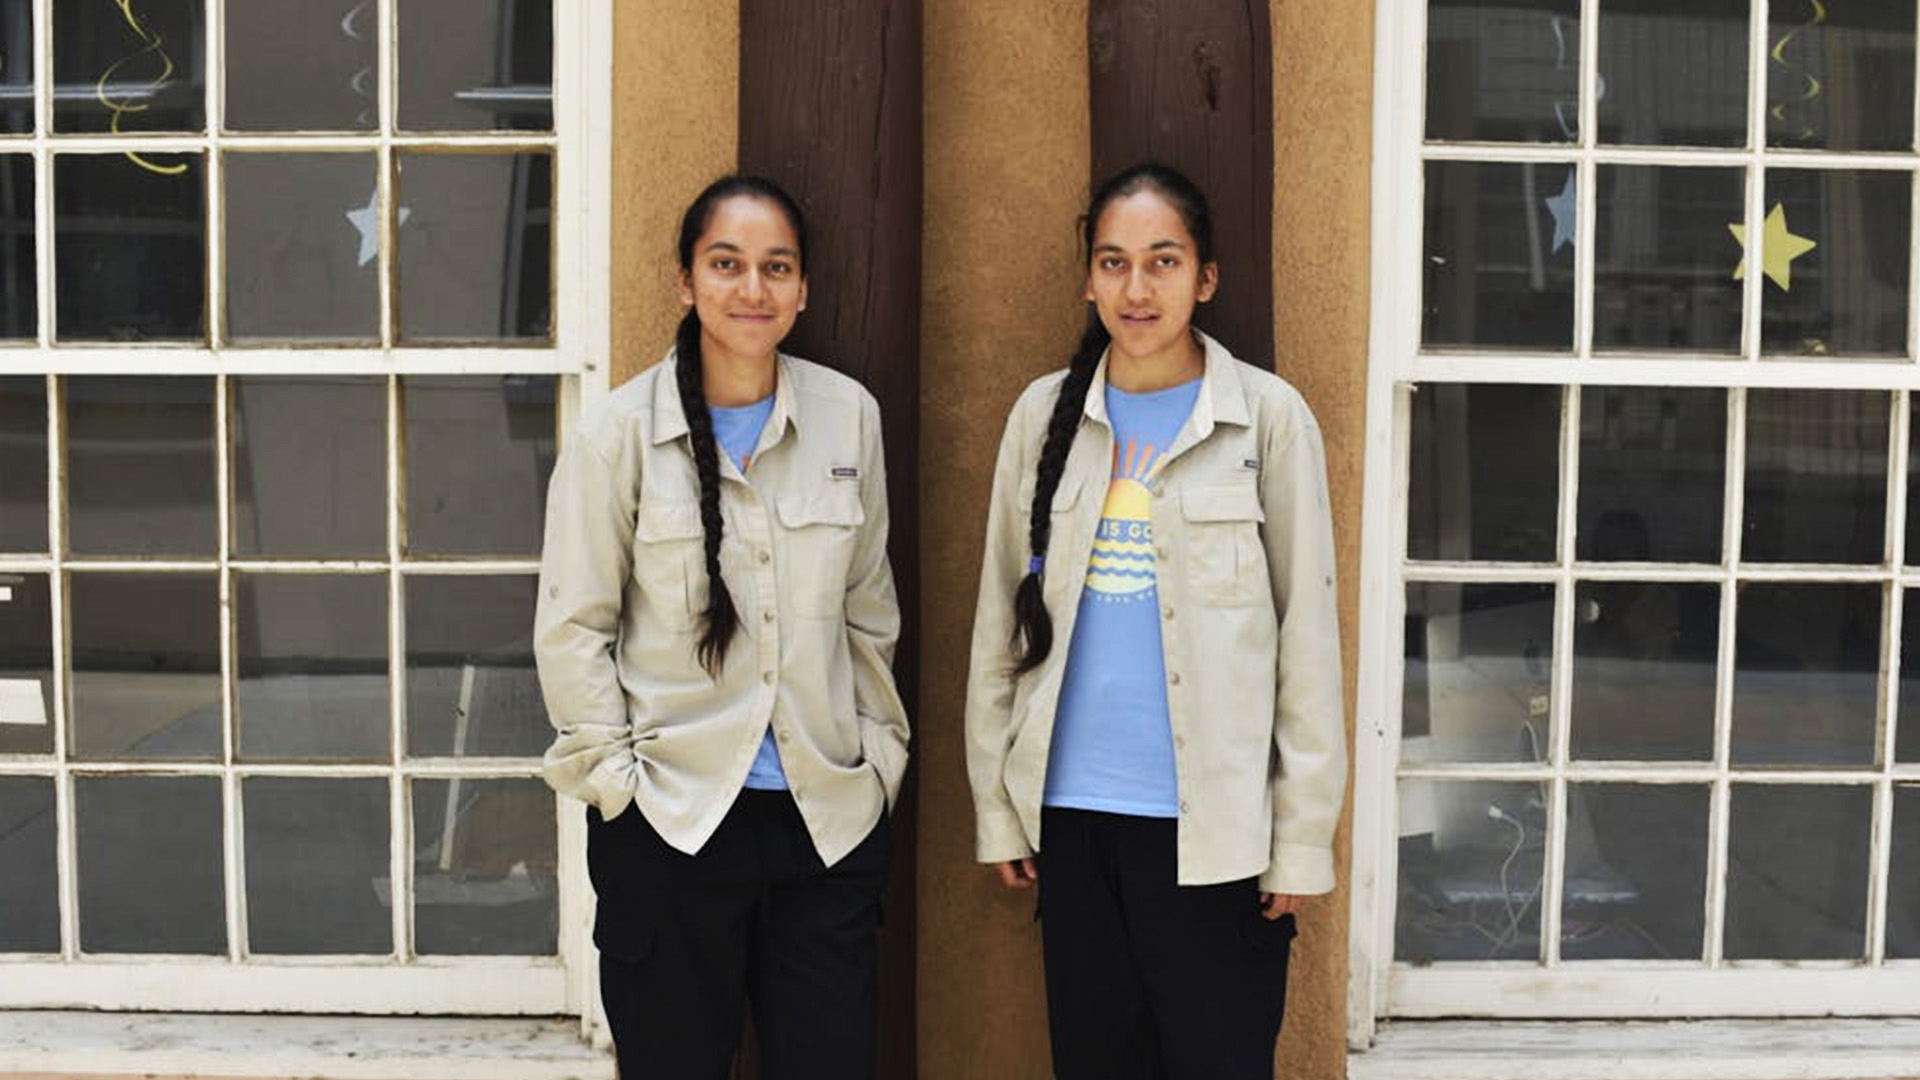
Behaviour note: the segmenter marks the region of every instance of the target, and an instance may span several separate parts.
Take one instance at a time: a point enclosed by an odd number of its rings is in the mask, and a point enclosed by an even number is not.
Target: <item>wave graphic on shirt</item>
[[[1165,457],[1154,445],[1130,442],[1123,449],[1115,445],[1112,477],[1094,540],[1085,587],[1104,601],[1121,603],[1144,601],[1157,582],[1153,547],[1150,495],[1148,486]]]

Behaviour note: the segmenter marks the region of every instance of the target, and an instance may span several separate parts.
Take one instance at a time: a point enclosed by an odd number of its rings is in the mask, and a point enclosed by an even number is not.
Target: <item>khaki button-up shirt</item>
[[[709,677],[694,657],[700,617],[709,597],[695,468],[671,356],[614,392],[584,417],[558,460],[550,490],[535,628],[537,668],[556,737],[545,758],[545,775],[554,789],[593,804],[610,819],[634,803],[664,840],[686,853],[700,850],[733,804],[770,724],[790,787],[821,859],[832,865],[859,843],[896,797],[907,760],[908,723],[890,668],[901,620],[886,552],[888,514],[879,412],[874,399],[856,382],[821,366],[782,355],[778,361],[775,401],[745,476],[721,454],[722,571],[739,613],[740,626],[718,680]]]
[[[1314,895],[1334,888],[1332,844],[1344,795],[1346,752],[1332,536],[1321,433],[1302,397],[1279,377],[1244,364],[1205,336],[1203,389],[1150,492],[1167,689],[1180,803],[1177,834],[1179,884],[1204,884],[1257,876],[1263,891]],[[1105,409],[1106,360],[1100,361],[1052,506],[1043,595],[1054,625],[1054,646],[1043,664],[1016,680],[1012,675],[1013,596],[1029,564],[1028,525],[1037,459],[1064,371],[1041,378],[1026,390],[1011,413],[997,459],[973,638],[966,718],[969,771],[977,814],[976,855],[982,863],[1015,860],[1041,850],[1040,814],[1057,703],[1096,529],[1111,476],[1113,437]]]

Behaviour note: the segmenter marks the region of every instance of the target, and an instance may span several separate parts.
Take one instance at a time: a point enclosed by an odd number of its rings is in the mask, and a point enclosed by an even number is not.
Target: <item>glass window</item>
[[[553,793],[538,779],[464,780],[421,779],[412,784],[416,949],[423,955],[549,955],[555,951],[558,921]]]
[[[464,0],[396,0],[399,25],[400,127],[410,131],[537,130],[552,128],[552,64],[553,0],[513,0],[479,9]]]
[[[88,953],[226,954],[228,948],[223,884],[221,781],[211,776],[81,776],[74,779],[78,847],[79,927],[81,948]]]

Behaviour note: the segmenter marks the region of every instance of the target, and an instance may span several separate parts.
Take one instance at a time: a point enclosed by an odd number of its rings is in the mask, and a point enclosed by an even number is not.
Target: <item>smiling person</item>
[[[534,636],[539,675],[557,737],[546,755],[546,778],[557,791],[588,802],[588,866],[598,897],[593,937],[601,952],[601,991],[623,1076],[716,1079],[727,1076],[749,999],[767,1078],[874,1075],[879,897],[890,863],[889,813],[907,763],[908,721],[889,666],[901,623],[886,551],[888,516],[878,404],[856,381],[777,350],[807,301],[805,220],[791,196],[767,180],[734,175],[709,185],[685,212],[679,236],[679,301],[688,307],[669,355],[586,413],[558,461],[550,490]]]
[[[1093,315],[1068,368],[1033,382],[1012,409],[997,460],[973,640],[966,717],[969,770],[976,809],[976,853],[1010,889],[1038,888],[1053,1065],[1060,1080],[1270,1080],[1284,1005],[1288,957],[1302,897],[1334,888],[1332,844],[1344,790],[1345,748],[1332,535],[1320,431],[1302,397],[1279,377],[1241,362],[1190,322],[1218,286],[1210,211],[1200,190],[1179,172],[1149,163],[1123,172],[1096,190],[1083,223]]]

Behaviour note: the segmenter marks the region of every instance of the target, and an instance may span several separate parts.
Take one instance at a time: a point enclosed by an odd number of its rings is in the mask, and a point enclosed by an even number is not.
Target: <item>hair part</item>
[[[698,482],[705,568],[709,584],[709,600],[700,616],[695,655],[702,668],[716,680],[724,668],[727,652],[740,627],[739,614],[721,571],[720,556],[724,524],[720,506],[720,452],[704,393],[704,375],[701,342],[702,329],[697,309],[690,307],[676,329],[675,344],[677,390],[687,425]],[[684,275],[692,272],[695,249],[721,204],[732,198],[743,197],[767,201],[780,210],[795,234],[798,260],[803,276],[807,238],[804,214],[792,196],[774,182],[761,177],[740,174],[725,176],[706,187],[689,206],[681,221],[677,250],[680,269]]]
[[[1089,310],[1087,324],[1069,365],[1051,413],[1036,470],[1036,483],[1029,514],[1030,569],[1015,588],[1014,622],[1010,644],[1016,678],[1038,667],[1052,651],[1054,632],[1044,598],[1045,558],[1050,541],[1052,502],[1060,484],[1095,371],[1112,338],[1094,310]],[[1212,219],[1207,197],[1188,176],[1169,166],[1147,161],[1110,177],[1093,192],[1085,214],[1079,219],[1084,255],[1090,259],[1100,218],[1112,202],[1148,190],[1164,199],[1178,214],[1194,242],[1201,265],[1214,262]]]

